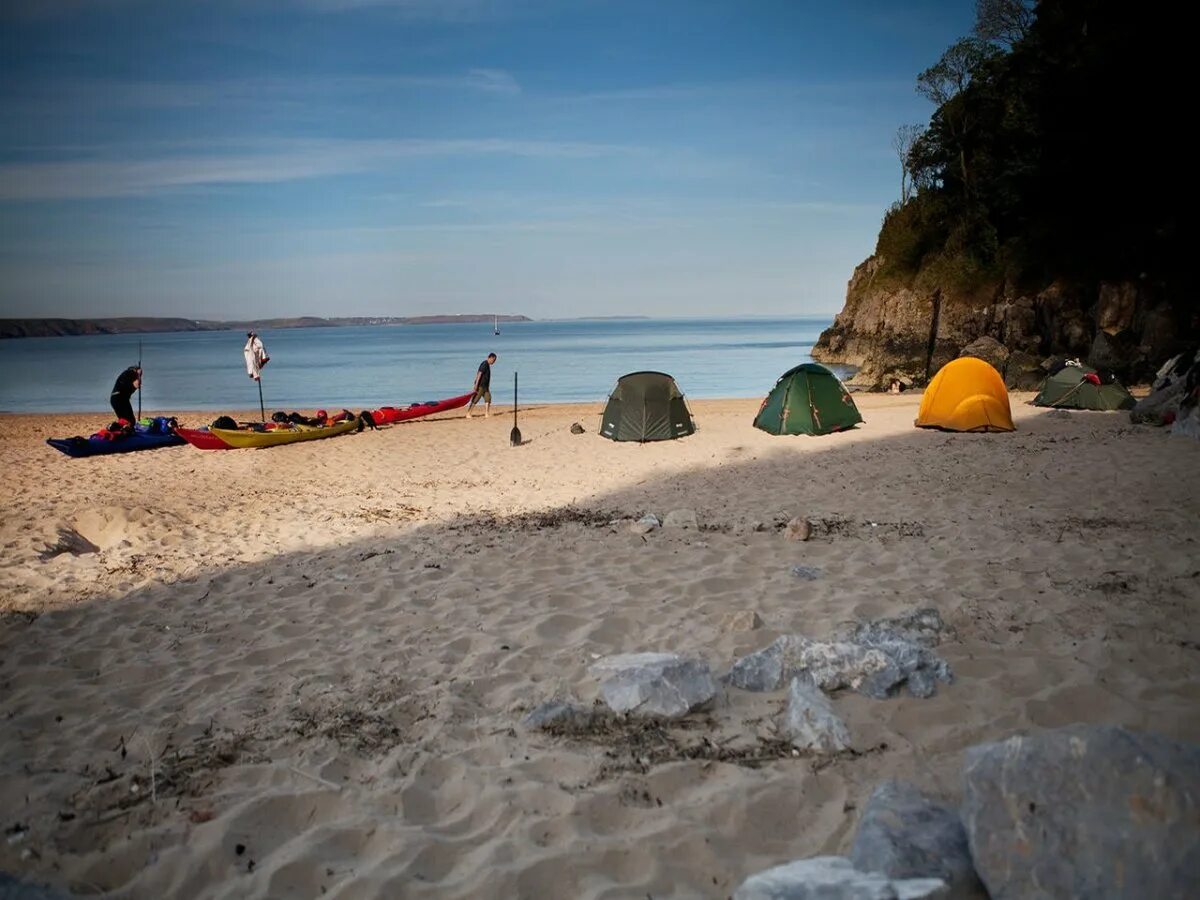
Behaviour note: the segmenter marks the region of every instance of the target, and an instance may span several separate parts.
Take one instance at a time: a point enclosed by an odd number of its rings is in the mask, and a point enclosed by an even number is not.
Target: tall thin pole
[[[265,407],[263,399],[262,385],[261,374],[257,380],[256,378],[260,400],[260,409],[261,421],[265,426]]]
[[[138,401],[138,408],[137,419],[140,420],[142,416],[142,395],[144,387],[144,373],[142,370],[142,340],[139,338],[139,357],[138,362],[139,378]]]

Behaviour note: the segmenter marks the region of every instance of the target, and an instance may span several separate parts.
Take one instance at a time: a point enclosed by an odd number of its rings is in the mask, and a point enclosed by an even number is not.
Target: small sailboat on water
[[[498,316],[494,316],[494,335],[500,335],[500,330],[498,326]]]

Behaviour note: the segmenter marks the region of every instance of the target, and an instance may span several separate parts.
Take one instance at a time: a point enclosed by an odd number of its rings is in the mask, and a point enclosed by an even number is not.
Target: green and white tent
[[[795,367],[782,375],[764,400],[754,421],[754,426],[775,435],[790,434],[822,435],[851,428],[863,421],[853,399],[835,375],[825,367],[814,363],[806,363]]]
[[[644,442],[677,439],[694,433],[695,426],[681,391],[671,376],[660,372],[646,371],[627,374],[618,379],[602,415],[600,436],[616,441]]]
[[[1106,411],[1129,409],[1135,405],[1135,398],[1120,383],[1097,384],[1088,379],[1087,375],[1097,375],[1096,370],[1084,365],[1069,365],[1043,380],[1039,393],[1032,402],[1037,406],[1071,409]]]

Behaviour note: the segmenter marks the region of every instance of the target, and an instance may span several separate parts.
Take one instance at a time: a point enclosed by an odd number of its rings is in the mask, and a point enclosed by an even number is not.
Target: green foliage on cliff
[[[1125,3],[1100,0],[1044,0],[1035,6],[1020,0],[979,0],[976,33],[957,42],[918,79],[918,90],[937,105],[927,127],[898,147],[914,190],[885,215],[876,252],[886,260],[882,278],[912,282],[936,276],[964,288],[989,279],[1029,285],[1060,277],[1090,281],[1132,279],[1170,280],[1183,261],[1180,190],[1190,175],[1180,130],[1184,29],[1172,7],[1158,2]]]

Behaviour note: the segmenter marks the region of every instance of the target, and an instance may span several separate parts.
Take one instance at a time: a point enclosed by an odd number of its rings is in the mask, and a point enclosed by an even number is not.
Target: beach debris
[[[844,722],[837,716],[825,694],[806,677],[792,678],[786,709],[779,723],[779,732],[797,748],[829,753],[850,749],[850,735]]]
[[[600,688],[602,700],[614,711],[671,718],[683,716],[710,703],[716,695],[717,687],[707,663],[699,659],[682,657],[674,653],[624,653],[603,658],[589,666],[589,673],[601,680]]]
[[[1113,726],[1077,724],[968,748],[965,758],[962,816],[976,870],[992,898],[1041,897],[1193,897],[1200,877],[1200,746]]]
[[[591,722],[594,715],[593,709],[579,705],[567,700],[555,698],[541,703],[522,718],[521,723],[523,727],[531,729],[545,729],[553,727],[564,728],[586,728]]]
[[[574,422],[570,427],[570,432],[577,435],[585,433],[585,428],[578,422]]]
[[[893,879],[883,874],[860,872],[844,857],[824,856],[799,860],[759,872],[744,881],[733,894],[733,900],[862,900],[921,900],[925,898],[943,898],[947,896],[945,883],[937,878]]]
[[[926,645],[939,643],[942,634],[948,631],[936,610],[926,608],[900,617],[853,625],[843,636],[830,640],[814,640],[801,635],[782,635],[767,647],[739,659],[728,674],[728,682],[734,686],[748,691],[773,691],[781,688],[797,675],[807,674],[817,686],[828,692],[848,687],[879,700],[893,695],[905,685],[914,697],[930,697],[936,692],[936,681],[948,682],[953,678],[949,666]]]
[[[756,610],[749,609],[742,609],[727,614],[722,618],[721,627],[723,631],[748,631],[760,629],[764,624],[763,620]]]
[[[663,528],[668,528],[691,529],[695,530],[699,528],[698,520],[695,512],[690,509],[677,509],[668,513],[663,523]]]
[[[817,567],[802,564],[792,566],[791,573],[794,577],[809,581],[820,579],[821,574],[821,570]]]
[[[863,519],[856,520],[833,516],[835,517],[812,517],[808,519],[814,537],[836,539],[847,538],[889,540],[896,538],[924,537],[925,527],[923,523],[915,521],[898,521],[892,522]],[[786,523],[777,521],[776,530],[786,529]]]
[[[926,796],[914,784],[898,781],[884,781],[874,790],[861,817],[849,857],[852,864],[861,871],[877,872],[895,879],[938,877],[948,885],[947,900],[987,900],[987,895],[974,869],[965,830],[957,811]]]
[[[808,520],[800,517],[794,517],[786,524],[785,534],[786,538],[790,540],[799,542],[808,541],[812,534],[812,525]]]
[[[66,553],[76,556],[101,552],[100,547],[71,527],[59,527],[56,543],[46,546],[38,555],[39,560],[44,562],[61,554]]]
[[[633,533],[644,535],[655,529],[661,527],[660,520],[653,514],[646,514],[631,524],[630,529]]]

